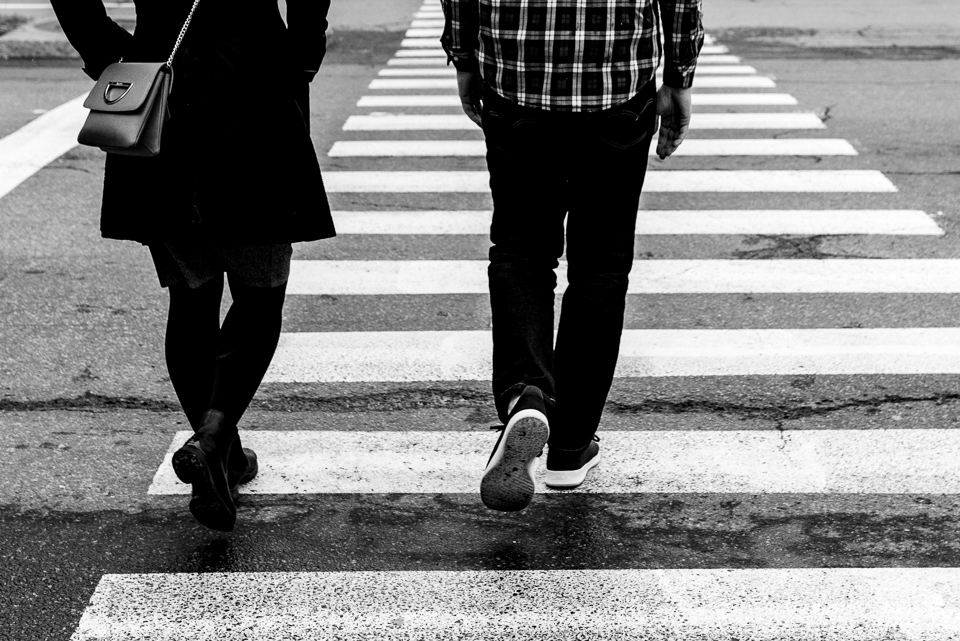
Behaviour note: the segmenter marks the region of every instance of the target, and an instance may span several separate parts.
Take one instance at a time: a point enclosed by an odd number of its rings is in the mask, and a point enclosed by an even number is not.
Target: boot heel
[[[197,448],[185,445],[175,452],[172,458],[172,466],[176,475],[180,481],[187,484],[191,484],[204,476],[204,458],[203,453]]]

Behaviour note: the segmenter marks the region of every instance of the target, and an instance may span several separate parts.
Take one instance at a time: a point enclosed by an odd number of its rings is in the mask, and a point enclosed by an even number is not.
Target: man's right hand
[[[482,83],[479,71],[461,71],[457,70],[457,76],[458,90],[462,108],[466,115],[478,126],[482,126],[481,114],[482,112]]]
[[[691,90],[664,85],[658,90],[657,101],[657,113],[660,117],[659,138],[657,148],[657,155],[662,160],[674,153],[682,142],[688,130],[691,116]]]

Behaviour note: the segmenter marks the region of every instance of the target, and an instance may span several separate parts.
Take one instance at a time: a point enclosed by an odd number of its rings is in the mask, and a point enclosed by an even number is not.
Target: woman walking
[[[315,152],[308,130],[308,88],[324,56],[328,0],[287,0],[287,28],[275,0],[236,3],[225,0],[198,0],[193,18],[173,61],[173,82],[159,156],[150,158],[107,153],[101,220],[103,237],[136,241],[149,246],[161,286],[169,288],[170,300],[165,349],[170,379],[195,434],[173,455],[173,467],[181,481],[192,484],[191,512],[201,524],[217,530],[232,531],[236,518],[237,486],[257,475],[256,454],[241,446],[237,425],[260,384],[278,343],[293,242],[327,239],[335,234]],[[137,26],[133,36],[110,19],[101,0],[53,0],[52,4],[67,37],[82,56],[86,73],[95,79],[113,62],[161,62],[168,58],[195,0],[136,0]],[[219,313],[225,275],[234,302],[221,326]]]

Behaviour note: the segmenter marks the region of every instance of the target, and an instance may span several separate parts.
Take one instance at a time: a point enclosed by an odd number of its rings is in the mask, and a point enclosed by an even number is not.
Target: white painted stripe
[[[769,192],[897,192],[896,188],[881,172],[874,170],[810,170],[678,171],[648,171],[644,186],[644,192],[737,192],[746,193]],[[324,173],[324,181],[327,192],[405,193],[450,192],[489,193],[489,174],[484,171],[440,172],[417,171],[351,172],[340,171]]]
[[[395,90],[418,89],[435,89],[456,90],[456,80],[444,78],[438,79],[387,79],[377,78],[372,80],[368,86],[369,90]]]
[[[387,62],[388,66],[427,66],[431,65],[439,67],[447,67],[447,59],[438,57],[426,58],[408,58],[392,58]]]
[[[715,40],[714,36],[713,36],[709,34],[705,34],[704,37],[704,42],[703,40],[704,45],[711,45],[715,44],[716,40]]]
[[[743,105],[789,106],[798,104],[797,99],[788,94],[778,93],[713,93],[703,94],[694,92],[691,96],[693,105],[712,106]]]
[[[421,49],[402,49],[396,52],[395,57],[403,57],[426,58],[439,57],[446,58],[446,54],[443,50],[438,48],[437,50]]]
[[[857,155],[856,151],[847,141],[840,139],[686,139],[673,155],[678,156],[833,156],[841,155],[850,156]],[[485,142],[481,140],[400,140],[389,141],[380,140],[376,141],[336,141],[327,155],[331,157],[390,157],[483,156],[486,152]],[[656,147],[651,144],[650,155],[656,155]]]
[[[426,19],[418,18],[412,21],[411,28],[420,28],[431,29],[436,28],[442,30],[445,22],[441,12],[436,12],[436,15],[442,16],[438,18]]]
[[[234,641],[250,639],[347,639],[376,638],[382,641],[468,639],[564,639],[674,641],[681,639],[768,641],[880,640],[925,641],[957,639],[960,632],[960,607],[955,596],[960,590],[960,568],[702,569],[458,571],[249,572],[157,574],[103,574],[71,641],[190,639]]]
[[[960,328],[881,328],[859,329],[624,330],[616,375],[620,377],[783,375],[960,374]],[[266,382],[386,382],[490,380],[491,335],[484,331],[426,331],[422,332],[336,332],[283,334],[275,357],[266,376]]]
[[[740,56],[730,55],[703,55],[698,58],[698,70],[700,65],[723,64],[739,64],[741,60]]]
[[[638,431],[602,432],[602,464],[575,492],[580,493],[694,493],[943,494],[960,494],[960,476],[955,468],[960,452],[960,429],[906,429],[902,430]],[[241,431],[242,443],[258,453],[259,475],[240,490],[244,494],[428,493],[476,493],[494,436],[487,432],[439,431],[256,431]],[[149,488],[151,495],[190,494],[190,486],[178,481],[170,463],[173,454],[193,433],[177,432]],[[550,492],[543,482],[544,466],[537,465],[537,492]]]
[[[49,10],[53,7],[47,2],[40,2],[36,3],[0,3],[0,10]],[[128,2],[124,3],[118,2],[103,2],[104,8],[124,8],[133,9],[133,2]]]
[[[443,15],[442,10],[430,9],[422,9],[414,14],[414,18],[418,20],[428,20],[443,19]]]
[[[402,77],[417,76],[432,77],[436,76],[443,77],[456,77],[456,69],[452,66],[439,66],[435,68],[389,68],[383,69],[378,72],[378,76],[385,77]],[[437,62],[443,62],[439,58]]]
[[[692,93],[693,106],[734,106],[739,105],[762,106],[795,106],[799,102],[789,94],[775,93]],[[357,103],[357,107],[460,107],[459,95],[427,95],[385,95],[363,96]],[[398,59],[397,63],[421,64],[423,60],[413,59]],[[437,60],[438,64],[445,64],[445,61]]]
[[[708,260],[634,260],[628,291],[632,294],[804,293],[960,293],[960,259],[856,259],[834,260],[811,259],[731,260],[712,259]],[[286,293],[290,295],[393,295],[484,294],[488,292],[487,261],[455,260],[408,260],[404,261],[374,260],[294,260]],[[564,291],[566,284],[566,263],[560,262],[557,293]]]
[[[438,68],[386,69],[380,71],[378,75],[383,76],[456,76],[456,69],[452,66],[445,65]],[[750,66],[736,65],[718,65],[716,66],[706,66],[702,68],[698,68],[697,75],[747,75],[756,73],[756,69]],[[446,63],[441,58],[437,60]]]
[[[438,37],[432,37],[428,38],[424,37],[416,38],[407,37],[401,40],[401,48],[418,48],[437,49],[442,51]]]
[[[832,234],[943,235],[943,230],[925,212],[916,210],[640,210],[637,221],[637,235],[776,234],[809,235]],[[428,235],[488,235],[492,211],[335,211],[334,216],[339,234]]]
[[[350,115],[343,126],[344,131],[389,131],[412,130],[458,130],[479,131],[479,127],[463,114],[406,114],[373,113],[365,115]],[[690,129],[822,129],[826,126],[817,115],[812,113],[696,113],[691,116]]]
[[[771,79],[764,76],[704,76],[697,74],[694,79],[693,84],[693,89],[704,88],[775,88],[777,84]]]
[[[703,76],[697,75],[694,80],[693,88],[772,88],[776,86],[772,79],[761,76]],[[438,79],[384,79],[380,78],[373,80],[369,86],[370,89],[456,89],[456,78]]]
[[[81,106],[87,95],[83,95],[59,106],[47,112],[0,140],[0,199],[48,164],[78,145],[77,135],[89,112]]]
[[[700,51],[700,55],[704,56],[716,54],[728,54],[729,50],[726,46],[711,44],[705,44]]]
[[[442,36],[443,30],[442,28],[411,28],[406,31],[405,36],[407,38],[429,38],[434,39],[438,47],[439,45],[438,39]]]

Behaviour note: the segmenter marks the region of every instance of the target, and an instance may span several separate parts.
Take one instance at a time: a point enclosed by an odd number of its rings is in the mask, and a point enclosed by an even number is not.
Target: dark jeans
[[[493,201],[489,278],[493,325],[493,387],[499,418],[506,420],[508,401],[526,385],[536,386],[552,399],[550,446],[556,449],[578,449],[588,445],[597,429],[616,366],[622,329],[628,277],[633,261],[636,218],[656,116],[655,86],[651,81],[633,100],[612,109],[593,113],[551,112],[521,107],[487,91],[482,116]],[[564,249],[564,222],[566,218],[568,280],[554,346],[554,291],[557,281],[555,270]]]

